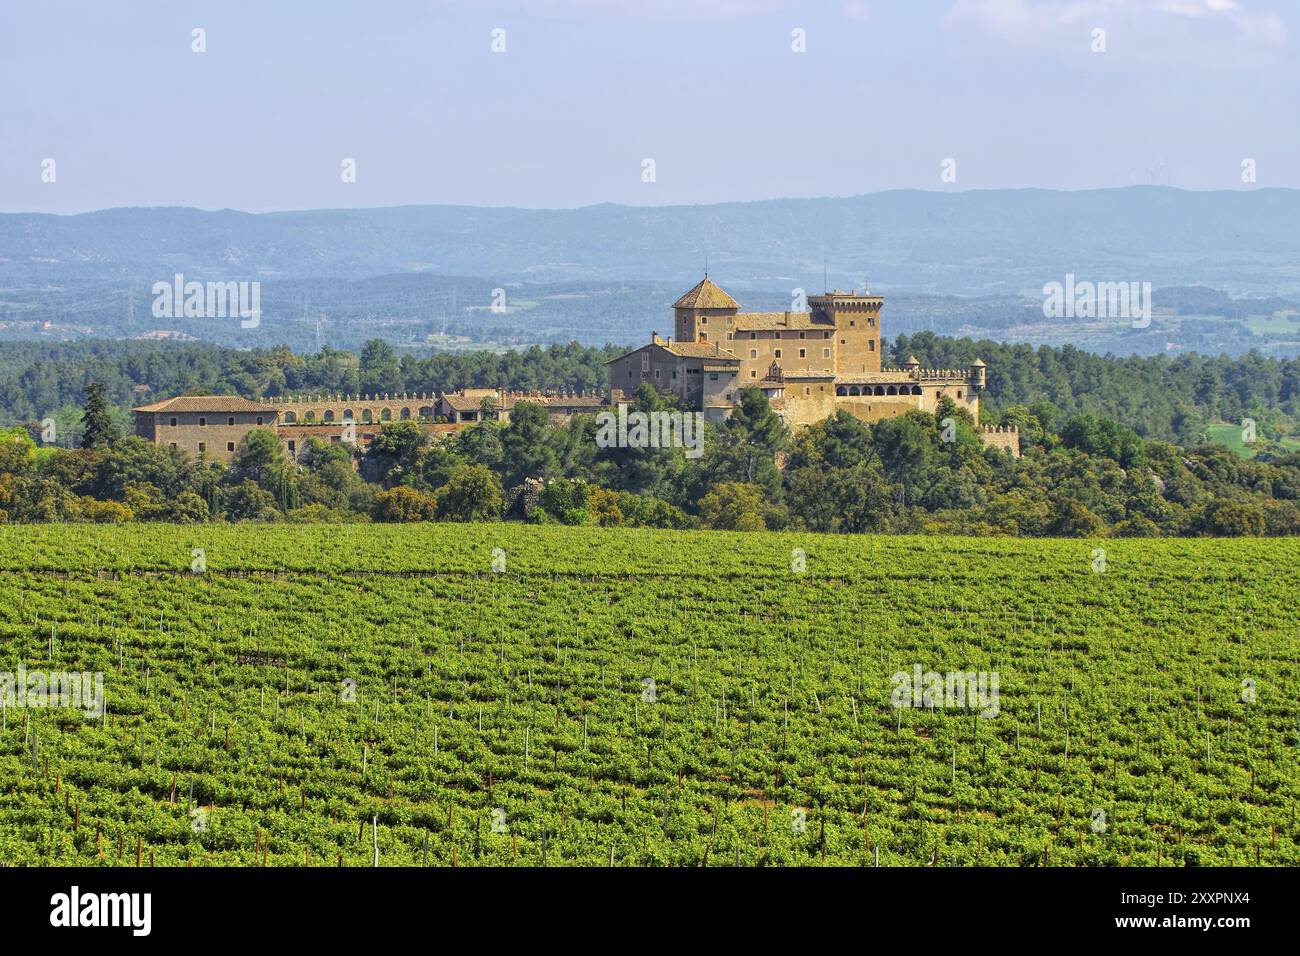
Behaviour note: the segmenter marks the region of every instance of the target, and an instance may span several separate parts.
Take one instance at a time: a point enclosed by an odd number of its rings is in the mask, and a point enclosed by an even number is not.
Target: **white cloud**
[[[1275,53],[1289,46],[1289,34],[1284,20],[1275,13],[1251,11],[1242,0],[956,0],[943,19],[944,26],[953,30],[971,30],[1015,42],[1038,44],[1055,50],[1063,43],[1076,43],[1084,50],[1089,32],[1097,26],[1108,30],[1110,51],[1160,61],[1200,61],[1207,57],[1221,63],[1223,57],[1254,56]]]

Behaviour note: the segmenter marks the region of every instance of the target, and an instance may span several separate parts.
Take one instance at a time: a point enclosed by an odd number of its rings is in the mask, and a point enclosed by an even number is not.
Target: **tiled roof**
[[[689,343],[674,342],[663,347],[672,354],[680,357],[703,358],[712,359],[724,362],[739,361],[739,359],[730,352],[721,349],[717,343],[701,342]]]
[[[209,412],[216,413],[239,412],[253,412],[276,413],[277,409],[273,406],[251,401],[239,396],[217,395],[215,396],[181,396],[134,408],[135,412]]]
[[[699,309],[739,309],[739,303],[706,276],[704,279],[683,295],[674,304],[674,308]]]
[[[811,312],[756,312],[754,313],[738,313],[731,324],[734,329],[745,331],[803,329],[817,328],[829,330],[834,330],[834,324],[826,319],[817,320]]]
[[[490,398],[494,407],[499,409],[503,407],[503,402],[491,396],[478,395],[474,396],[466,396],[454,394],[443,394],[442,399],[455,411],[478,411],[482,406],[485,398]]]

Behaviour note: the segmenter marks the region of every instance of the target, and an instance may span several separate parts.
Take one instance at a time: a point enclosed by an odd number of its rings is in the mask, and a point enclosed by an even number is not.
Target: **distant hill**
[[[299,350],[328,345],[355,348],[374,335],[408,348],[495,348],[576,340],[591,344],[638,342],[670,321],[670,304],[705,268],[749,310],[789,308],[793,290],[869,286],[888,295],[887,334],[923,330],[1016,342],[1075,344],[1092,351],[1137,354],[1259,351],[1285,357],[1300,350],[1300,190],[1189,192],[1161,186],[1087,191],[1014,190],[957,192],[891,191],[854,197],[661,207],[596,206],[567,210],[433,206],[256,214],[176,208],[115,209],[73,216],[0,214],[0,340],[73,341],[98,337],[200,339],[244,348],[284,342]],[[255,331],[212,319],[154,319],[151,286],[180,272],[189,280],[260,280],[265,321]],[[1151,282],[1156,321],[1136,330],[1125,320],[1047,319],[1042,313],[1042,286],[1070,274],[1096,282]],[[507,290],[507,308],[491,308],[496,288]]]
[[[1161,186],[1087,191],[1011,190],[953,192],[891,191],[845,198],[793,199],[691,206],[633,207],[606,204],[569,210],[425,206],[255,214],[175,208],[124,208],[71,216],[0,214],[0,286],[166,276],[178,270],[196,278],[356,278],[406,272],[539,281],[650,280],[684,283],[697,277],[707,259],[715,278],[738,289],[776,289],[822,281],[823,263],[833,285],[860,285],[865,272],[877,288],[962,295],[1013,293],[1035,288],[1070,271],[1099,280],[1134,279],[1160,285],[1207,285],[1237,293],[1284,294],[1300,290],[1300,190],[1190,192]]]

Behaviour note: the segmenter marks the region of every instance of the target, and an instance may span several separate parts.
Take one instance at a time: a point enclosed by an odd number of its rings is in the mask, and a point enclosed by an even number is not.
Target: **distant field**
[[[1101,541],[818,536],[441,524],[435,526],[0,526],[0,670],[103,672],[107,717],[66,709],[5,708],[0,743],[0,864],[136,865],[200,865],[371,865],[376,835],[381,865],[929,865],[1300,865],[1300,775],[1300,540]],[[895,707],[893,674],[923,671],[997,674],[999,691],[990,709]]]
[[[1209,425],[1207,429],[1207,438],[1211,443],[1223,445],[1245,458],[1254,458],[1258,453],[1257,449],[1246,445],[1242,440],[1242,429],[1240,425],[1221,423]],[[1280,447],[1289,451],[1300,451],[1300,438],[1289,436],[1283,438],[1277,443]]]

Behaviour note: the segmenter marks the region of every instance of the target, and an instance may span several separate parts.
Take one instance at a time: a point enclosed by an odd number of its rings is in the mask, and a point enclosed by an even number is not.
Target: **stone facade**
[[[429,434],[444,435],[464,428],[483,418],[483,400],[492,400],[492,418],[505,422],[513,405],[525,400],[545,406],[552,423],[564,423],[574,414],[597,410],[606,405],[606,399],[599,395],[513,391],[482,388],[432,395],[426,394],[374,395],[315,394],[273,397],[254,402],[235,396],[184,396],[135,408],[135,434],[157,444],[174,447],[193,457],[229,462],[249,430],[266,429],[279,434],[290,456],[296,460],[310,437],[368,447],[382,426],[393,422],[414,421]]]
[[[738,387],[760,387],[789,426],[796,429],[828,417],[840,408],[867,422],[875,422],[917,409],[933,413],[945,397],[979,420],[979,393],[985,388],[987,368],[979,359],[968,369],[923,369],[914,357],[901,368],[882,368],[881,319],[884,297],[865,293],[836,291],[809,297],[808,312],[742,313],[736,300],[706,277],[673,304],[676,341],[652,334],[651,343],[607,363],[611,392],[632,395],[643,381],[678,396],[689,408],[703,411],[711,421],[728,416]],[[1018,434],[981,431],[987,445],[1019,451]]]
[[[135,408],[135,434],[156,444],[181,450],[194,458],[229,461],[247,433],[259,429],[275,431],[277,424],[277,409],[267,403],[253,402],[236,396],[183,396]]]

